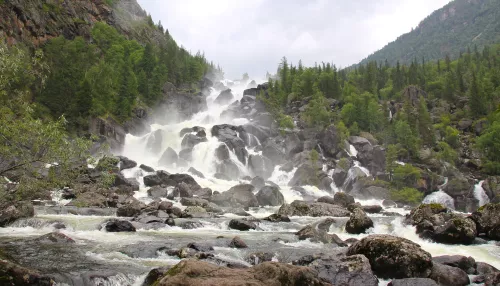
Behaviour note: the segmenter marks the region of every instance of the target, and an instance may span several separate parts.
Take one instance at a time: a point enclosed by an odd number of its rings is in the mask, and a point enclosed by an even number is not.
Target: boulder
[[[275,255],[273,253],[259,252],[255,252],[257,253],[252,253],[248,255],[245,259],[246,262],[252,265],[257,265],[261,263],[273,261],[273,259]]]
[[[251,181],[251,186],[252,184],[255,188],[260,190],[261,188],[265,186],[265,181],[262,177],[256,176]]]
[[[345,180],[347,177],[347,171],[341,168],[335,168],[333,173],[332,176],[334,182],[337,187],[342,187],[344,184]]]
[[[166,167],[170,167],[178,163],[178,156],[176,152],[172,148],[168,147],[164,152],[158,162],[159,165]]]
[[[280,146],[275,142],[270,139],[265,141],[263,145],[262,155],[265,157],[270,159],[274,164],[279,165],[283,164],[285,161],[285,157],[284,148]]]
[[[472,219],[466,218],[462,218],[458,217],[448,221],[443,225],[435,228],[434,233],[432,237],[433,240],[440,243],[457,244],[471,244],[474,242],[477,235],[476,224]]]
[[[235,236],[231,241],[229,244],[229,247],[234,248],[248,248],[248,247],[244,241],[238,236]]]
[[[197,206],[202,208],[209,212],[220,213],[224,212],[218,206],[204,199],[200,198],[188,198],[185,197],[181,198],[180,203],[184,206]]]
[[[260,206],[277,206],[282,205],[285,201],[284,197],[280,191],[279,188],[270,186],[264,186],[264,187],[260,189],[258,193],[257,192],[256,197]]]
[[[200,178],[205,178],[205,176],[199,171],[192,167],[191,166],[188,170],[188,172]]]
[[[460,120],[457,125],[457,129],[464,131],[469,130],[473,123],[472,119],[464,118]]]
[[[274,170],[274,165],[272,161],[268,158],[264,156],[260,155],[250,155],[248,159],[248,164],[250,168],[255,175],[263,178],[266,179],[270,178]]]
[[[48,243],[67,244],[71,244],[76,242],[71,238],[64,234],[59,232],[52,232],[47,234],[46,234],[39,237],[35,239],[37,242],[44,243]]]
[[[338,206],[346,207],[354,203],[355,203],[354,197],[344,192],[338,192],[334,194],[333,200],[333,204],[340,205]]]
[[[362,255],[352,255],[354,256],[342,257],[331,257],[316,259],[307,265],[318,272],[318,277],[334,285],[352,285],[375,286],[379,285],[379,282],[377,278],[373,273],[368,259]]]
[[[221,267],[210,263],[188,259],[182,261],[171,269],[157,284],[159,286],[182,286],[209,285],[230,285],[241,286],[245,285],[260,286],[270,286],[293,285],[326,286],[326,283],[317,278],[317,272],[309,268],[278,263],[270,262],[262,263],[250,268],[240,269],[233,269],[225,267]]]
[[[325,156],[330,157],[335,157],[335,156],[340,150],[339,146],[340,140],[337,129],[334,125],[331,125],[319,134],[319,141]]]
[[[389,235],[370,235],[355,243],[350,246],[347,252],[347,256],[361,254],[365,256],[369,259],[372,269],[377,276],[385,279],[392,278],[427,278],[431,273],[433,264],[431,255],[427,252],[421,249],[419,245],[409,240],[402,238]]]
[[[122,156],[118,156],[118,157],[120,160],[119,164],[118,164],[120,171],[126,169],[128,169],[133,168],[137,166],[137,164],[135,161],[131,160],[126,157]]]
[[[207,142],[208,140],[205,134],[204,138],[194,134],[186,134],[183,139],[181,143],[181,147],[184,149],[191,149],[200,143]]]
[[[227,177],[232,180],[236,180],[238,179],[240,175],[240,171],[237,164],[232,161],[231,159],[227,159],[218,164],[217,167],[217,173],[225,175]]]
[[[476,223],[478,233],[484,233],[487,237],[491,239],[500,240],[500,203],[493,204],[491,203],[483,206],[471,215],[471,219]]]
[[[383,187],[375,186],[368,186],[360,189],[356,191],[353,191],[352,194],[356,197],[360,199],[368,200],[371,199],[387,199],[391,197],[390,190],[387,189]]]
[[[230,158],[230,155],[229,150],[226,144],[221,144],[220,146],[216,148],[215,152],[216,154],[216,158],[221,161],[223,161]]]
[[[34,270],[23,267],[8,260],[2,257],[0,260],[0,268],[1,278],[2,284],[7,285],[15,285],[24,286],[39,285],[43,286],[47,285],[54,285],[55,283],[52,277],[43,275],[38,272]]]
[[[256,197],[253,192],[254,188],[252,185],[246,184],[241,184],[232,187],[227,191],[220,194],[214,195],[212,196],[211,201],[220,206],[230,207],[241,206],[245,208],[252,207],[258,207],[259,205],[258,201]]]
[[[462,286],[469,285],[470,281],[468,275],[464,271],[459,268],[441,264],[439,263],[433,263],[432,271],[429,278],[433,279],[440,285],[458,286]]]
[[[388,285],[389,286],[439,286],[435,281],[429,278],[407,278],[403,279],[396,279],[391,281]]]
[[[4,207],[0,212],[0,227],[4,227],[18,219],[23,218],[28,218],[34,216],[34,208],[32,204],[28,202],[22,201],[18,201],[20,202],[13,203]]]
[[[315,217],[324,216],[341,217],[345,217],[350,216],[350,212],[346,209],[339,206],[326,203],[311,202],[307,202],[301,201],[296,200],[290,204],[283,204],[280,208],[278,212],[279,215],[294,216],[310,216]]]
[[[303,240],[308,239],[312,242],[321,242],[327,244],[334,243],[341,247],[348,246],[335,234],[328,234],[329,229],[331,225],[335,223],[335,220],[331,218],[326,218],[328,219],[321,220],[314,223],[306,226],[300,230],[295,234],[299,240]]]
[[[346,224],[345,228],[348,233],[355,234],[365,233],[367,229],[373,227],[373,222],[366,214],[363,210],[359,208],[355,208],[351,214],[349,219]]]
[[[271,222],[290,222],[290,218],[288,216],[284,215],[275,214],[271,214],[271,215],[263,219],[264,220]]]
[[[130,197],[125,200],[121,206],[117,208],[117,213],[115,214],[119,217],[133,217],[138,215],[141,213],[142,209],[146,208],[146,205],[133,197]]]
[[[477,270],[476,272],[477,265],[474,259],[475,258],[458,255],[445,255],[441,256],[437,256],[433,257],[433,262],[441,264],[459,268],[466,272],[468,274],[472,275],[476,274]]]
[[[155,268],[151,270],[150,270],[143,282],[142,286],[149,286],[153,285],[161,278],[166,275],[166,274],[171,267],[172,266],[168,266],[166,267]]]
[[[362,207],[363,211],[365,211],[367,213],[374,214],[379,213],[384,209],[379,205],[365,205],[363,206]]]
[[[172,123],[173,122],[181,122],[191,118],[195,114],[207,110],[207,105],[206,98],[192,93],[174,90],[163,89],[164,96],[159,104],[157,105],[155,117],[155,121],[163,125]]]
[[[160,186],[154,186],[147,190],[147,191],[148,196],[155,198],[166,198],[168,195],[168,189]]]
[[[305,163],[300,165],[294,174],[293,178],[289,181],[288,186],[303,186],[308,185],[317,186],[324,190],[331,191],[330,185],[321,184],[321,180],[325,177],[323,172],[315,167],[309,163]]]
[[[234,99],[234,95],[232,94],[231,89],[225,89],[227,90],[223,90],[214,101],[216,104],[223,105],[229,104]]]
[[[143,164],[142,164],[138,167],[141,169],[146,172],[155,172],[154,168],[148,166]]]
[[[120,220],[109,220],[105,225],[105,230],[108,232],[135,232],[136,230],[134,226],[128,221]]]
[[[243,128],[231,125],[225,124],[220,125],[214,125],[211,130],[211,134],[215,137],[221,142],[225,143],[229,149],[233,151],[237,157],[239,161],[246,165],[246,161],[248,154],[245,143],[242,138],[239,137],[238,134],[245,138],[246,133]]]
[[[230,229],[234,229],[242,231],[247,231],[251,229],[255,229],[258,227],[253,222],[241,219],[234,219],[230,220],[228,225]]]

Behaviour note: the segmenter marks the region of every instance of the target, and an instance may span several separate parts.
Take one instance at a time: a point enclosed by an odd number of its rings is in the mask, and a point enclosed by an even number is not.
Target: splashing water
[[[490,201],[490,199],[486,193],[482,186],[484,181],[485,180],[478,182],[474,187],[474,196],[479,202],[479,206],[482,206],[489,203]]]

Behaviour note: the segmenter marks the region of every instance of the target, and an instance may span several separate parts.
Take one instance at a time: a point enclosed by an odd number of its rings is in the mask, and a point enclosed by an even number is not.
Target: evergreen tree
[[[475,72],[473,71],[472,75],[472,79],[471,86],[469,91],[470,105],[471,115],[475,118],[479,118],[485,115],[487,110],[487,108],[484,96],[480,87],[478,83],[477,77]]]

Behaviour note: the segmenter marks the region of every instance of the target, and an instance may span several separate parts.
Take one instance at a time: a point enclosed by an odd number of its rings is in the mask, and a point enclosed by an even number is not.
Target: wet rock
[[[203,226],[203,224],[199,222],[191,221],[184,221],[186,222],[182,222],[178,225],[183,229],[191,229],[202,228]]]
[[[64,188],[62,191],[61,196],[62,199],[66,199],[66,200],[70,199],[74,199],[76,198],[76,194],[74,190],[68,188]]]
[[[145,204],[139,201],[133,197],[129,197],[117,210],[117,216],[120,217],[133,217],[140,214],[141,212],[146,206]]]
[[[280,146],[275,142],[270,139],[265,141],[263,145],[262,155],[271,160],[274,164],[279,165],[283,164],[285,161],[285,154],[283,148]]]
[[[209,200],[211,197],[213,192],[212,191],[210,188],[200,188],[202,189],[197,189],[193,190],[193,196],[194,196],[205,199]]]
[[[159,161],[158,164],[162,166],[169,167],[173,166],[173,165],[177,164],[178,160],[178,156],[177,154],[172,148],[168,147],[164,152]]]
[[[355,203],[354,197],[346,193],[342,192],[338,192],[334,194],[333,203],[334,204],[344,207],[346,207],[350,205],[351,204]]]
[[[319,134],[319,139],[321,147],[326,156],[331,157],[335,157],[335,155],[339,152],[340,148],[339,148],[340,139],[338,135],[337,128],[333,125],[331,125]]]
[[[383,207],[390,208],[397,207],[397,203],[391,200],[385,199],[382,203]]]
[[[476,268],[477,274],[488,274],[493,273],[500,272],[500,270],[489,264],[482,262],[476,262]]]
[[[236,163],[234,163],[231,159],[227,159],[223,161],[217,166],[217,173],[223,174],[224,175],[233,180],[236,180],[240,175],[240,171]]]
[[[290,218],[287,216],[285,215],[273,214],[263,219],[264,220],[272,222],[290,222]]]
[[[254,186],[255,188],[260,190],[261,188],[265,186],[265,180],[261,177],[257,176],[252,179],[250,184]]]
[[[167,267],[162,267],[153,269],[149,272],[143,282],[142,286],[151,286],[155,284],[159,279],[166,275],[166,274],[171,267],[169,266],[165,266]]]
[[[362,255],[354,255],[352,256],[337,258],[328,258],[318,259],[307,265],[318,272],[318,277],[329,282],[333,285],[355,285],[378,286],[378,279],[373,273],[368,259]]]
[[[235,126],[226,124],[221,125],[213,125],[211,132],[212,136],[216,137],[221,142],[225,143],[229,149],[233,151],[237,157],[239,161],[245,165],[247,160],[248,152],[246,149],[245,142],[237,134],[246,134],[244,130],[240,127]]]
[[[344,241],[344,242],[350,245],[355,243],[359,241],[358,239],[354,238],[349,238]]]
[[[444,255],[442,256],[437,256],[433,257],[433,262],[435,262],[446,265],[459,268],[466,272],[466,273],[472,275],[477,273],[476,268],[477,266],[475,261],[472,257],[468,257],[459,255]]]
[[[471,219],[475,222],[477,227],[478,233],[484,233],[487,237],[491,239],[500,240],[500,203],[494,204],[490,203],[483,206],[471,215]]]
[[[150,187],[159,185],[163,184],[170,174],[164,171],[160,171],[162,170],[155,172],[156,173],[150,175],[144,176],[143,181],[145,185],[145,186]]]
[[[220,146],[216,148],[215,153],[218,160],[223,161],[230,158],[229,150],[226,144],[221,144]]]
[[[348,246],[335,234],[328,234],[329,229],[331,225],[335,223],[335,219],[328,218],[327,219],[321,220],[314,223],[306,226],[300,230],[295,234],[299,240],[303,240],[308,239],[312,242],[321,242],[327,244],[331,243],[336,244],[341,247]]]
[[[154,186],[147,190],[148,197],[149,196],[155,198],[166,198],[168,194],[168,189],[160,186]]]
[[[258,201],[256,197],[253,193],[254,187],[249,184],[242,184],[234,186],[227,191],[217,195],[212,195],[211,201],[220,206],[230,207],[241,206],[244,208],[253,207],[258,207],[259,205]]]
[[[226,175],[219,173],[215,173],[214,175],[214,179],[215,178],[220,180],[231,181],[231,178],[230,178]]]
[[[261,263],[273,261],[274,255],[275,254],[263,252],[255,252],[257,253],[252,253],[248,255],[245,259],[246,262],[252,265],[257,265]]]
[[[319,169],[314,166],[309,162],[306,162],[299,166],[295,173],[293,177],[288,184],[290,186],[301,186],[310,185],[317,186],[321,189],[329,191],[331,190],[330,185],[332,181],[322,184],[322,179],[328,176]],[[331,180],[330,178],[327,179]]]
[[[188,172],[200,178],[204,178],[206,177],[202,174],[204,173],[199,172],[199,171],[192,167],[191,166],[188,170]]]
[[[348,248],[347,256],[361,254],[368,258],[373,271],[378,276],[386,279],[391,278],[427,278],[431,273],[433,264],[431,255],[427,252],[421,249],[419,245],[409,240],[402,238],[389,235],[371,235],[355,243]]]
[[[137,166],[137,163],[134,161],[129,159],[129,158],[122,156],[117,156],[119,159],[120,160],[118,165],[121,172],[121,170],[123,170],[133,168]]]
[[[315,217],[324,216],[341,217],[345,217],[350,216],[350,212],[348,210],[336,205],[327,204],[327,203],[308,202],[300,201],[296,200],[289,205],[284,203],[280,208],[278,212],[279,215],[296,216],[311,216]]]
[[[229,247],[234,248],[248,248],[248,247],[244,241],[238,236],[235,236],[231,241],[229,244]]]
[[[440,204],[421,204],[421,205],[411,210],[410,214],[406,216],[405,223],[410,224],[415,226],[425,221],[436,222],[440,219],[440,215],[449,212],[447,208]]]
[[[36,241],[42,243],[51,243],[64,244],[68,244],[75,243],[75,241],[71,238],[64,234],[59,232],[52,232],[37,238],[36,237]]]
[[[458,217],[446,222],[443,226],[435,227],[434,233],[432,237],[434,241],[442,243],[455,244],[471,244],[474,242],[477,235],[476,225],[474,221],[468,218],[460,218]]]
[[[28,202],[21,201],[5,206],[0,212],[0,227],[4,227],[18,219],[23,218],[28,218],[34,216],[34,209],[32,204]]]
[[[187,247],[195,250],[201,252],[207,252],[212,251],[215,249],[211,246],[206,244],[204,244],[193,242],[188,244]]]
[[[45,286],[54,285],[55,283],[51,277],[43,275],[34,270],[23,267],[8,260],[4,259],[0,259],[0,272],[2,284],[7,286],[8,285],[30,286],[35,285]]]
[[[396,279],[391,281],[388,285],[389,286],[438,286],[438,284],[433,280],[429,278],[407,278],[405,279]]]
[[[368,186],[360,189],[352,193],[356,198],[368,200],[371,199],[380,199],[384,200],[390,197],[390,191],[387,189],[383,187],[375,186]]]
[[[269,186],[264,186],[256,195],[256,197],[260,206],[277,206],[282,205],[285,201],[284,197],[278,188]]]
[[[333,180],[336,186],[339,187],[343,186],[344,183],[346,178],[347,178],[347,171],[341,168],[335,168],[335,169],[332,175]]]
[[[182,198],[180,202],[183,206],[197,206],[203,208],[208,212],[221,213],[223,212],[223,210],[213,203],[201,198]]]
[[[317,202],[323,203],[334,204],[334,200],[333,197],[328,196],[324,196],[319,198],[318,197]]]
[[[234,96],[231,91],[231,89],[227,89],[223,91],[219,94],[219,95],[214,101],[216,104],[223,105],[229,104],[234,98]]]
[[[492,273],[485,275],[484,276],[484,285],[487,286],[496,286],[500,285],[500,272],[494,272],[496,273]]]
[[[280,167],[280,169],[278,170],[286,172],[291,172],[293,170],[294,166],[292,162],[288,162],[284,164]]]
[[[432,271],[429,278],[433,279],[435,281],[440,285],[461,286],[469,285],[470,281],[468,275],[464,271],[459,268],[441,264],[439,263],[433,263]]]
[[[145,171],[146,172],[155,172],[155,170],[153,168],[143,164],[142,164],[138,167],[141,169]]]
[[[367,213],[374,214],[379,213],[384,209],[379,205],[364,205],[366,206],[362,206],[363,211],[365,211]]]
[[[242,231],[247,231],[251,229],[255,229],[257,228],[256,224],[255,224],[252,222],[240,219],[232,219],[231,221],[230,219],[229,225],[228,225],[230,229],[234,229]]]
[[[365,233],[367,229],[373,227],[373,222],[366,214],[363,210],[359,208],[355,208],[350,216],[350,217],[345,227],[345,228],[348,233],[355,234]]]
[[[248,161],[249,166],[253,173],[257,176],[259,176],[265,179],[266,179],[270,178],[274,170],[274,165],[272,161],[268,158],[264,156],[260,155],[250,155]]]
[[[313,286],[328,285],[318,279],[315,271],[309,268],[278,263],[268,262],[263,263],[250,268],[242,269],[232,269],[218,266],[205,262],[187,259],[181,262],[172,268],[167,275],[160,280],[157,286],[204,285],[244,285],[267,286],[290,285],[308,285]]]
[[[105,230],[108,232],[135,232],[136,228],[128,221],[118,220],[109,220],[105,225]]]
[[[194,134],[186,134],[183,139],[181,143],[181,147],[184,149],[191,149],[200,143],[206,142],[208,141],[206,137],[206,135],[203,137],[198,136]],[[204,134],[199,134],[202,135]]]

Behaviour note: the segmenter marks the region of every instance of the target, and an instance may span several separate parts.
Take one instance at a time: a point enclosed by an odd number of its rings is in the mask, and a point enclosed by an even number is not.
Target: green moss
[[[391,197],[394,201],[412,205],[416,205],[420,203],[422,201],[423,197],[423,193],[422,193],[416,189],[412,188],[408,188],[407,187],[397,190],[391,190]]]

